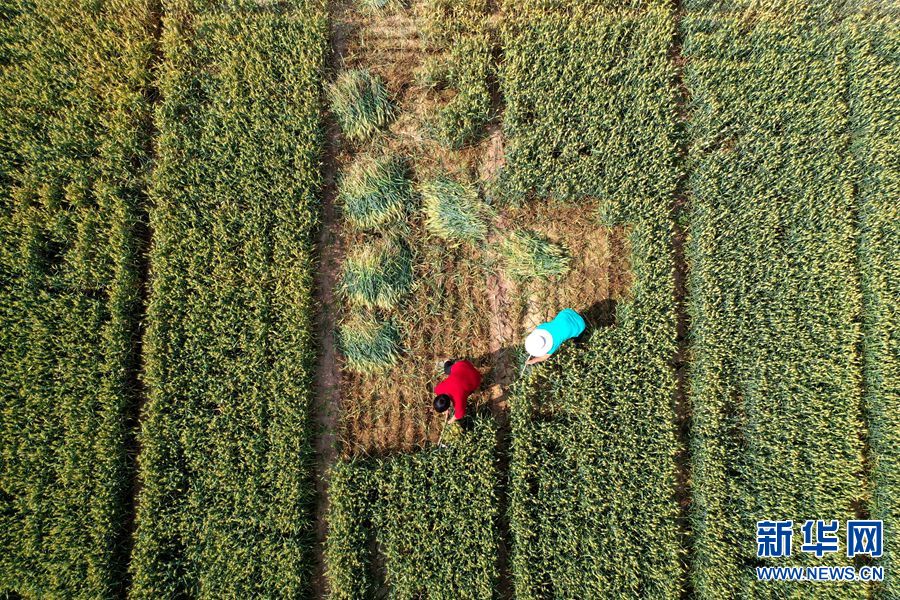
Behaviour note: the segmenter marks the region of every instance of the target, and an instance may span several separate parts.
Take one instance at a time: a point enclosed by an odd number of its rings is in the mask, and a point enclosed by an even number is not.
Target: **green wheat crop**
[[[438,54],[424,64],[417,74],[419,83],[427,87],[446,87],[456,92],[451,99],[439,108],[432,124],[434,138],[451,149],[459,149],[477,140],[492,115],[491,96],[489,81],[493,75],[493,41],[487,25],[488,4],[482,0],[427,0],[420,9],[420,19],[424,40]]]
[[[862,299],[862,346],[863,404],[868,423],[868,442],[872,457],[872,496],[868,503],[870,518],[884,521],[884,554],[876,563],[884,567],[887,580],[875,588],[875,597],[881,600],[900,597],[900,579],[897,572],[900,553],[900,329],[896,325],[900,320],[900,263],[897,259],[897,250],[900,246],[900,204],[900,167],[896,161],[900,151],[900,121],[896,116],[897,99],[900,95],[900,31],[890,10],[857,13],[846,26],[851,41],[849,90],[850,128],[853,133],[851,148],[856,163],[857,217],[859,224],[859,257]]]
[[[152,277],[145,341],[147,403],[142,417],[139,491],[130,598],[261,598],[306,596],[311,581],[314,484],[311,476],[313,375],[315,368],[314,235],[319,215],[322,88],[327,29],[325,7],[313,2],[262,4],[249,0],[222,3],[163,0],[165,30],[161,44],[157,163],[151,182],[153,245],[150,256]]]
[[[412,270],[411,257],[408,250],[387,240],[364,244],[354,250],[346,257],[341,283],[341,289],[351,303],[365,307],[387,309],[393,309],[410,290],[412,283]]]
[[[346,358],[347,364],[350,369],[359,373],[372,374],[383,372],[397,362],[399,354],[400,334],[392,322],[378,320],[371,314],[354,312],[340,325],[339,334],[340,347]]]
[[[527,5],[507,0],[501,85],[505,100],[506,165],[503,183],[511,197],[539,202],[546,196],[565,198],[591,212],[602,210],[609,221],[629,224],[634,282],[629,299],[618,304],[614,326],[594,331],[583,346],[564,347],[552,360],[533,369],[515,384],[510,396],[511,451],[510,494],[511,569],[517,598],[524,600],[551,597],[593,599],[642,597],[675,600],[681,596],[683,555],[676,520],[678,509],[675,499],[674,373],[670,365],[676,338],[669,213],[677,181],[674,69],[669,59],[676,19],[669,3],[632,10],[608,9],[605,2],[560,3],[554,0]]]
[[[486,206],[479,200],[477,189],[469,183],[461,183],[443,174],[422,184],[420,188],[426,220],[425,224],[430,232],[447,241],[457,243],[462,242],[473,243],[483,240],[487,234]]]
[[[68,0],[37,0],[26,2],[3,2],[0,11],[0,596],[11,598],[109,598],[124,597],[132,481],[130,445],[137,395],[142,243],[150,127],[154,6],[142,0],[117,0],[99,3]]]
[[[500,242],[498,249],[504,263],[504,269],[508,277],[516,280],[543,279],[561,276],[568,272],[569,266],[569,257],[564,248],[545,239],[534,232],[526,230],[515,230]]]
[[[338,462],[329,474],[331,501],[327,518],[330,532],[325,549],[326,574],[330,583],[332,600],[355,600],[375,594],[374,568],[384,570],[379,574],[390,597],[477,600],[494,597],[497,574],[498,540],[496,522],[499,512],[496,492],[499,475],[496,464],[496,427],[490,419],[477,417],[473,431],[461,434],[452,442],[415,453],[387,458]],[[380,557],[372,556],[373,548],[379,549]]]
[[[447,57],[450,64],[446,77],[448,86],[456,90],[456,95],[438,111],[436,133],[437,140],[452,149],[459,149],[478,139],[491,117],[491,97],[488,81],[492,74],[492,48],[489,34],[468,34],[452,45]]]
[[[756,6],[742,1],[690,7],[682,23],[686,62],[685,81],[691,92],[691,114],[687,132],[693,141],[688,158],[690,204],[686,256],[690,265],[688,290],[691,330],[691,423],[693,560],[691,578],[699,598],[769,597],[810,593],[803,584],[785,583],[766,590],[757,588],[755,530],[757,520],[792,520],[799,524],[817,514],[840,520],[842,529],[866,493],[862,461],[858,346],[861,303],[856,248],[855,203],[848,150],[851,130],[847,116],[848,46],[844,28],[833,12],[838,4],[787,0],[758,20]],[[863,588],[834,586],[828,598],[859,598]],[[817,565],[845,565],[848,557],[831,554],[816,560]],[[779,566],[808,565],[802,553],[780,561]]]
[[[363,69],[356,69],[341,72],[329,90],[329,98],[332,111],[344,135],[353,142],[365,141],[387,125],[393,117],[393,108],[388,97],[388,93],[381,78]]]
[[[340,181],[338,188],[338,197],[343,206],[344,216],[352,225],[360,229],[379,229],[404,220],[411,203],[411,187],[404,162],[396,157],[375,157],[364,155],[357,158]]]

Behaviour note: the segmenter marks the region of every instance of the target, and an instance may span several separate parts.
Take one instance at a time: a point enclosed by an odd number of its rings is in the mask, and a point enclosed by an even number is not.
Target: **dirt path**
[[[335,204],[337,168],[336,154],[340,146],[340,131],[330,118],[326,118],[325,153],[323,159],[323,176],[322,209],[318,243],[318,267],[316,275],[316,299],[320,308],[317,326],[317,334],[321,344],[316,371],[316,390],[314,408],[316,432],[315,449],[316,506],[316,541],[314,549],[315,569],[312,582],[313,598],[326,598],[327,590],[323,550],[327,532],[328,486],[326,475],[338,456],[338,438],[341,405],[340,382],[340,368],[337,358],[335,331],[339,312],[339,304],[334,292],[344,248],[337,230],[338,216]],[[331,3],[331,27],[330,36],[331,52],[329,66],[331,73],[337,72],[348,49],[349,27],[341,15],[348,9],[345,2]]]
[[[510,282],[500,274],[489,274],[486,283],[486,292],[489,309],[489,330],[490,334],[489,349],[493,358],[490,394],[492,409],[501,426],[505,426],[508,415],[508,409],[505,397],[510,386],[514,383],[516,372],[514,361],[514,350],[518,340],[517,324],[512,317],[510,303],[512,295]]]
[[[492,410],[503,434],[507,431],[509,418],[506,397],[509,389],[514,382],[517,374],[514,349],[519,341],[519,315],[516,308],[510,305],[516,294],[513,284],[499,271],[488,273],[485,283],[485,289],[487,300],[490,339],[489,350],[493,357],[491,385],[489,392]],[[488,184],[505,164],[504,139],[499,124],[489,127],[478,168],[479,178],[483,184]],[[495,247],[500,241],[502,231],[510,228],[510,223],[501,216],[494,224],[495,230],[488,242],[488,246]],[[502,108],[502,102],[498,95],[494,100],[495,110],[499,112]]]

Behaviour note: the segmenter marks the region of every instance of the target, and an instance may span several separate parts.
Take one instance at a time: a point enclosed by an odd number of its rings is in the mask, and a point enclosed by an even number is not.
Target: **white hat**
[[[525,349],[532,357],[538,357],[546,355],[553,346],[553,340],[550,333],[543,329],[536,329],[528,335],[525,341]]]

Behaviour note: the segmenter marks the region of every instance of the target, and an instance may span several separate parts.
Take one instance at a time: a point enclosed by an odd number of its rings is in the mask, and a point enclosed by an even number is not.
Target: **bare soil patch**
[[[560,308],[570,307],[588,314],[593,326],[610,324],[615,303],[625,296],[631,284],[627,230],[601,227],[592,201],[574,203],[539,198],[520,208],[496,207],[492,233],[483,247],[452,247],[427,233],[417,209],[410,218],[405,237],[414,255],[415,288],[394,316],[403,333],[404,353],[398,365],[382,376],[363,376],[344,370],[340,373],[339,396],[341,400],[340,447],[342,455],[381,455],[416,449],[438,440],[445,420],[431,409],[432,387],[443,377],[442,362],[449,358],[469,358],[484,374],[482,390],[471,399],[470,410],[491,412],[503,425],[506,421],[506,393],[521,371],[521,341],[532,327],[553,317]],[[505,163],[503,133],[497,124],[488,125],[479,143],[454,152],[429,137],[429,123],[449,96],[447,91],[416,85],[416,70],[432,52],[424,40],[417,14],[423,3],[415,0],[408,8],[381,15],[348,10],[339,15],[345,30],[351,31],[341,63],[342,68],[366,68],[384,78],[398,114],[387,130],[363,148],[341,145],[334,158],[338,174],[361,152],[382,152],[406,158],[415,184],[441,171],[488,187]],[[503,274],[493,246],[513,228],[529,228],[566,247],[571,256],[571,271],[558,281],[521,283],[509,280]],[[341,247],[350,248],[365,241],[365,237],[337,219],[333,226]]]
[[[426,232],[417,211],[411,216],[406,237],[414,255],[415,287],[395,317],[403,332],[404,354],[400,364],[383,376],[364,376],[344,370],[340,377],[342,412],[340,434],[343,455],[380,455],[413,449],[438,440],[445,419],[431,410],[431,389],[441,379],[443,361],[449,358],[470,358],[490,372],[489,305],[482,292],[487,275],[479,249],[465,247],[451,248]],[[456,151],[444,147],[429,137],[430,122],[452,93],[415,84],[416,70],[432,52],[424,41],[418,16],[423,4],[414,0],[408,8],[384,14],[367,14],[349,10],[340,15],[353,34],[348,40],[348,50],[342,60],[343,68],[365,68],[383,77],[396,109],[396,118],[385,132],[362,148],[343,146],[335,157],[339,173],[362,151],[381,152],[406,158],[415,184],[442,170],[462,179],[477,180],[486,142]],[[335,228],[344,248],[365,242],[365,235],[337,222]],[[473,399],[476,409],[489,403],[489,395],[482,394]]]

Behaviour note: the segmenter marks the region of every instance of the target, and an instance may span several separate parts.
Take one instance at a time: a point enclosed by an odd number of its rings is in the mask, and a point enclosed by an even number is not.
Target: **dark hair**
[[[451,403],[451,399],[449,395],[445,394],[441,394],[434,397],[433,407],[438,413],[442,413],[449,409]]]
[[[444,362],[444,371],[445,375],[450,375],[451,369],[453,365],[458,361],[456,360],[452,359]]]

